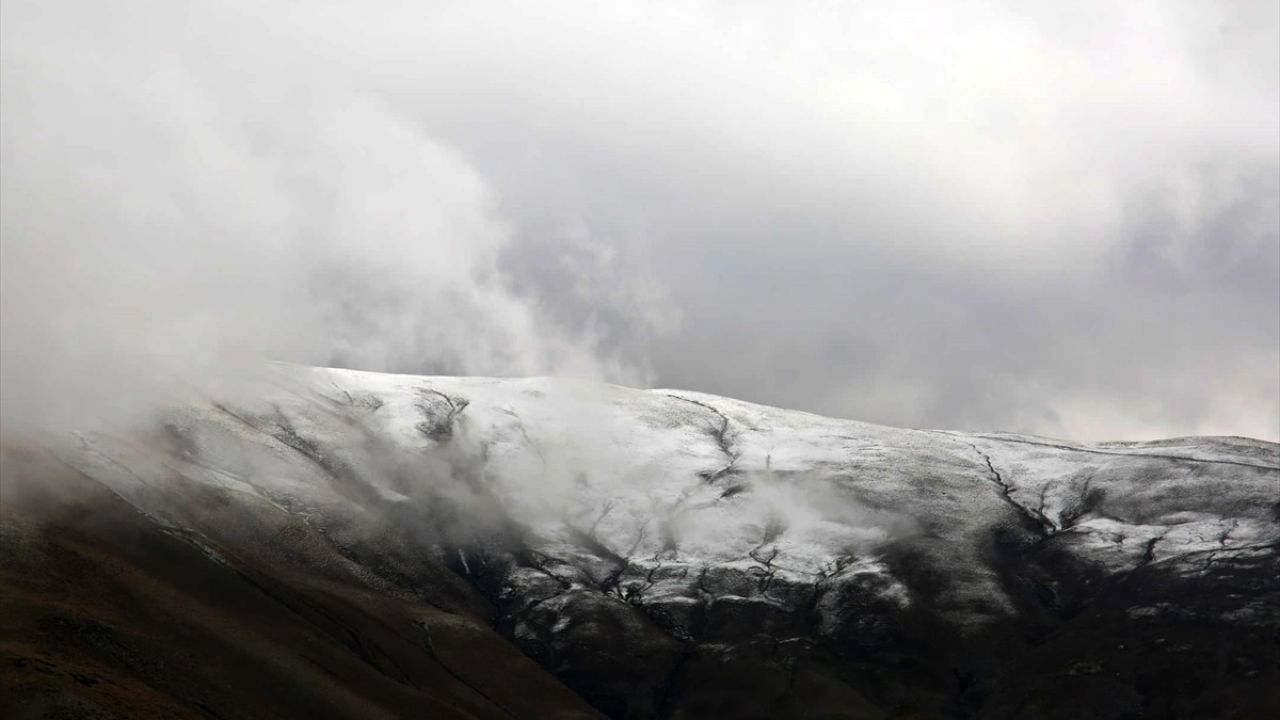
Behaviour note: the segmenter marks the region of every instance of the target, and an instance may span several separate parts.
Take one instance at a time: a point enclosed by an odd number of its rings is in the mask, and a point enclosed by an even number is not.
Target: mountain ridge
[[[162,409],[148,425],[6,448],[4,522],[12,557],[5,561],[7,694],[14,702],[128,717],[139,697],[178,716],[284,716],[625,717],[1175,717],[1186,708],[1230,717],[1235,697],[1248,712],[1274,709],[1277,649],[1265,640],[1280,629],[1280,445],[1247,439],[1179,438],[1143,443],[1068,443],[1017,435],[891,428],[678,390],[640,390],[563,380],[426,377],[276,365],[250,390]],[[250,656],[293,693],[285,699],[250,690],[217,667],[175,681],[163,671],[121,667],[120,653],[86,645],[85,637],[150,636],[169,624],[187,628],[215,657]],[[73,559],[128,595],[166,587],[220,620],[127,620],[121,600],[85,607],[75,583],[57,584]],[[265,648],[217,637],[260,622],[226,608],[263,604],[288,611]],[[145,536],[202,568],[208,587],[118,539]],[[1158,678],[1201,673],[1185,666],[1211,665],[1217,674],[1197,686],[1158,688]],[[40,657],[59,668],[85,663],[93,685],[33,669]],[[325,650],[307,669],[297,669],[294,641]],[[174,647],[146,642],[137,658],[173,658]],[[60,533],[88,539],[111,552],[69,546]],[[60,623],[89,623],[87,635],[59,631]],[[1164,651],[1171,638],[1188,646],[1184,656]],[[108,681],[138,691],[107,693]]]

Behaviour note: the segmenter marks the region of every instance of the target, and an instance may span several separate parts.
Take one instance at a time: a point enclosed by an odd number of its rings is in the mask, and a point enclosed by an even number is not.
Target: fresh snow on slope
[[[429,518],[467,573],[494,543],[516,532],[529,553],[503,580],[510,593],[567,597],[585,589],[678,615],[711,598],[793,606],[842,587],[903,608],[913,601],[889,554],[905,548],[949,577],[937,601],[944,614],[962,624],[993,621],[1011,610],[994,567],[983,558],[991,528],[1052,541],[1105,572],[1121,572],[1157,562],[1197,573],[1225,554],[1246,554],[1280,539],[1276,515],[1280,454],[1274,444],[1241,439],[1189,438],[1153,443],[1069,443],[1022,436],[899,429],[790,411],[692,392],[634,389],[545,378],[513,380],[393,375],[276,365],[253,390],[165,411],[163,425],[148,432],[84,435],[63,459],[169,526],[183,528],[174,498],[205,485],[256,513],[288,514],[326,528],[340,542],[354,542],[399,517]]]

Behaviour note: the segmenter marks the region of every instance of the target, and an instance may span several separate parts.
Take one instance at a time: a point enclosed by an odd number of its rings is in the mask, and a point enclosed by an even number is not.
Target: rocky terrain
[[[278,366],[252,388],[165,408],[134,429],[6,438],[0,501],[0,669],[5,717],[390,718],[1280,718],[1280,445],[1240,438],[1186,438],[1144,443],[1072,443],[1025,436],[897,429],[788,411],[691,392],[629,389],[561,381],[418,377]]]

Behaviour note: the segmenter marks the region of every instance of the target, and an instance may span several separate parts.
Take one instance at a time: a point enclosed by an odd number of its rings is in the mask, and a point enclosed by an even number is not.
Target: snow
[[[632,389],[566,380],[427,377],[274,365],[254,391],[164,411],[166,434],[103,433],[66,444],[65,460],[151,514],[179,516],[171,501],[176,488],[196,484],[244,504],[247,512],[273,512],[340,521],[346,533],[375,535],[393,506],[447,510],[481,543],[485,529],[510,520],[521,526],[528,547],[548,558],[546,568],[576,589],[603,585],[616,572],[616,591],[676,607],[695,602],[708,578],[723,585],[720,596],[789,603],[780,587],[852,584],[902,606],[912,600],[884,553],[894,543],[910,545],[932,564],[953,570],[939,603],[959,618],[981,622],[1009,608],[996,576],[983,562],[983,542],[994,526],[1059,539],[1073,554],[1114,572],[1210,553],[1225,553],[1280,540],[1273,507],[1280,498],[1280,445],[1238,438],[1186,438],[1150,443],[1068,443],[1024,436],[899,429],[791,411],[693,392]],[[549,580],[546,574],[522,568],[509,581],[529,587]]]

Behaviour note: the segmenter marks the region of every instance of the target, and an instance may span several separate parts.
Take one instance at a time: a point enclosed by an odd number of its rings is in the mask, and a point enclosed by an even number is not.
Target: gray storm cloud
[[[4,81],[4,403],[6,420],[43,415],[62,423],[87,410],[121,410],[214,372],[264,357],[388,370],[509,375],[558,373],[641,382],[638,366],[598,352],[588,326],[568,332],[514,292],[496,262],[512,231],[497,213],[489,186],[462,157],[380,98],[301,70],[297,53],[249,33],[243,45],[226,46],[241,19],[212,13],[203,24],[201,7],[138,6],[131,9],[55,5],[6,7]],[[218,50],[238,55],[225,62]]]
[[[1021,431],[1086,438],[1221,433],[1280,439],[1280,34],[1275,3],[887,3],[874,5],[727,3],[97,3],[6,1],[3,7],[3,403],[6,421],[38,411],[63,415],[119,399],[106,388],[155,388],[154,378],[264,357],[383,370],[514,375],[546,373],[688,388],[889,424]]]

